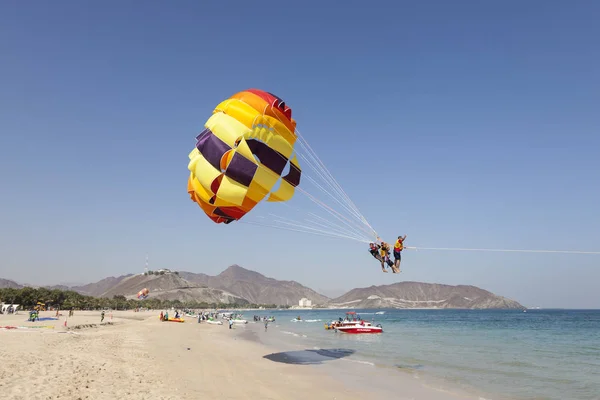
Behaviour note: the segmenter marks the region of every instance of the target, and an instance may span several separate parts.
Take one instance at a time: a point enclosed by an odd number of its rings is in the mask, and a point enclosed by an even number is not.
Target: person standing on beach
[[[394,246],[393,252],[394,258],[394,264],[396,271],[394,272],[400,272],[401,254],[402,249],[403,251],[404,245],[404,240],[405,240],[407,236],[405,234],[404,237],[398,236],[397,240]]]
[[[101,313],[101,324],[103,321],[105,316],[105,312],[104,309]]]
[[[232,329],[233,321],[232,319],[229,319],[229,329]]]
[[[269,321],[268,323],[268,319],[265,319],[265,326],[264,324],[265,328],[265,333],[267,330]]]

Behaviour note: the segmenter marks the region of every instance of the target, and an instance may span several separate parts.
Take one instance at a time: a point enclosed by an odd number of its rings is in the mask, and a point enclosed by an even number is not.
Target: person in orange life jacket
[[[396,270],[396,272],[400,272],[401,254],[402,249],[403,251],[404,245],[404,240],[405,240],[407,236],[405,234],[404,237],[398,236],[398,238],[394,246],[393,252],[394,258],[394,266]]]

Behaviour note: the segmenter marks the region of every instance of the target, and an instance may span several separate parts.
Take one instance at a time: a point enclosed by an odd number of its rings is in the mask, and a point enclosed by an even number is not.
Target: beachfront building
[[[306,298],[302,298],[301,300],[300,298],[299,305],[301,307],[312,307],[312,301]]]

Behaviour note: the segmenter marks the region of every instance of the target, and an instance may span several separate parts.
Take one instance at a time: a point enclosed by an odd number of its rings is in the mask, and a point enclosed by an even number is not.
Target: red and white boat
[[[383,332],[382,326],[378,324],[374,326],[373,324],[367,321],[363,320],[354,312],[347,312],[345,319],[336,321],[332,321],[329,325],[325,324],[325,329],[329,330],[333,330],[345,333],[352,334],[374,334]]]

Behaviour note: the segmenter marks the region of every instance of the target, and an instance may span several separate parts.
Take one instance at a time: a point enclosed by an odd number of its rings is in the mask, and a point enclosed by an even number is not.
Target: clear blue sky
[[[5,1],[0,6],[0,277],[36,284],[91,281],[142,270],[148,252],[151,266],[216,274],[234,262],[277,279],[292,279],[331,295],[356,286],[376,285],[404,280],[476,285],[532,306],[600,307],[600,256],[405,251],[402,275],[383,274],[362,243],[243,225],[215,225],[190,201],[186,191],[188,153],[215,105],[237,91],[255,86],[278,94],[292,107],[299,129],[384,239],[408,233],[407,246],[600,250],[600,46],[600,2],[589,1],[478,2],[474,1],[382,2],[303,2],[297,6],[281,2],[151,2]]]

